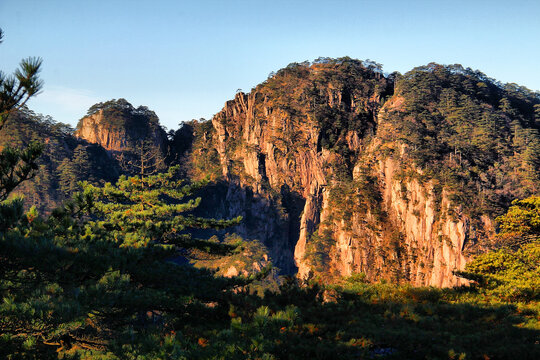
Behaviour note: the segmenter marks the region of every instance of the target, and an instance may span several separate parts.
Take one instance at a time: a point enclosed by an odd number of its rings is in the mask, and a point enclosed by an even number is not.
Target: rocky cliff
[[[79,123],[76,133],[78,137],[102,146],[119,160],[124,172],[139,174],[150,173],[169,163],[181,163],[186,174],[193,179],[209,178],[214,182],[204,191],[200,214],[218,218],[244,217],[244,222],[232,230],[247,240],[260,240],[274,264],[284,273],[303,277],[317,276],[327,281],[361,272],[370,280],[384,279],[421,285],[450,286],[463,283],[453,272],[462,269],[471,256],[493,246],[492,239],[496,231],[494,219],[505,211],[511,200],[540,192],[540,95],[513,84],[501,84],[479,72],[456,65],[444,66],[433,64],[417,68],[405,74],[384,74],[380,65],[370,61],[323,58],[311,63],[292,64],[274,74],[247,94],[240,92],[210,121],[185,124],[168,141],[156,115],[145,107],[136,108],[122,99],[94,105]]]
[[[143,106],[135,108],[128,102],[124,98],[96,104],[88,110],[88,114],[79,121],[75,133],[77,137],[84,139],[91,143],[95,143],[100,145],[107,150],[115,152],[130,150],[134,147],[138,141],[149,141],[157,146],[164,146],[166,142],[166,133],[159,124],[159,120],[154,112]]]
[[[100,145],[120,161],[120,165],[129,173],[148,173],[164,166],[164,160],[167,147],[167,140],[166,133],[160,125],[159,120],[154,112],[143,106],[135,108],[124,99],[118,99],[96,104],[89,109],[88,114],[79,121],[75,134],[79,138],[91,143]]]
[[[212,120],[212,127],[195,141],[191,162],[198,175],[218,170],[225,185],[217,212],[224,216],[243,215],[246,220],[238,230],[243,237],[259,239],[266,245],[274,262],[286,272],[297,272],[301,278],[315,274],[327,279],[362,272],[370,279],[388,279],[420,285],[448,286],[460,284],[461,280],[453,275],[453,271],[462,269],[471,254],[488,246],[495,231],[493,219],[514,196],[538,191],[538,183],[529,180],[538,176],[538,170],[510,148],[523,154],[524,149],[513,148],[518,136],[515,130],[491,136],[489,132],[510,129],[512,123],[522,131],[539,135],[530,111],[540,100],[533,96],[521,103],[499,84],[479,73],[458,67],[444,67],[434,64],[413,71],[405,75],[384,76],[378,64],[347,59],[322,59],[313,63],[292,64],[253,89],[250,94],[238,93]],[[513,111],[498,106],[507,99]],[[475,128],[474,121],[479,127],[468,134],[463,128]],[[212,155],[220,164],[211,163]]]

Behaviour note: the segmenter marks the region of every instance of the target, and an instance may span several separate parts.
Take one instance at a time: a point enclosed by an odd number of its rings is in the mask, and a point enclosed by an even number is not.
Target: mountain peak
[[[107,150],[116,152],[132,150],[138,142],[142,142],[149,141],[154,144],[161,147],[166,143],[166,133],[159,123],[159,119],[156,114],[145,106],[140,106],[136,108],[125,99],[121,98],[101,103],[98,103],[90,107],[86,116],[79,120],[75,134],[79,138],[83,139],[91,143],[95,143],[102,146]]]

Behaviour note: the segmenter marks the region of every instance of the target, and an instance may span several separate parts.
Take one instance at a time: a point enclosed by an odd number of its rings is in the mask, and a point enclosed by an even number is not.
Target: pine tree
[[[155,174],[166,169],[165,158],[159,146],[155,145],[151,140],[147,139],[145,140],[138,140],[132,150],[126,153],[122,153],[119,157],[120,166],[129,174],[144,176]]]
[[[179,166],[169,168],[167,172],[145,177],[136,176],[132,177],[121,176],[116,185],[108,183],[101,188],[87,183],[83,184],[84,193],[89,193],[96,197],[99,201],[94,204],[96,210],[95,214],[99,214],[102,220],[94,222],[95,230],[104,229],[110,235],[120,238],[133,239],[129,246],[141,247],[150,245],[157,246],[172,245],[183,248],[201,245],[208,250],[223,248],[222,246],[216,246],[204,240],[194,240],[187,228],[208,228],[221,229],[237,224],[241,218],[230,220],[215,220],[197,217],[189,215],[200,203],[201,198],[191,198],[184,202],[195,191],[205,185],[205,181],[185,185],[183,180],[179,180]],[[128,242],[123,245],[128,247]]]
[[[0,71],[0,130],[4,127],[11,113],[24,106],[27,101],[41,90],[43,83],[39,78],[39,74],[42,62],[40,58],[28,58],[21,61],[20,66],[12,76],[7,76]],[[0,153],[0,201],[6,200],[10,193],[23,181],[33,176],[37,167],[36,160],[40,156],[42,148],[37,142],[33,142],[25,149],[17,149],[6,146]],[[3,32],[0,28],[0,44],[3,39]]]
[[[97,187],[86,183],[84,189],[45,219],[39,217],[35,208],[25,213],[22,199],[18,197],[7,200],[17,185],[32,176],[38,168],[36,161],[42,147],[33,142],[28,148],[21,150],[5,147],[0,156],[0,359],[43,359],[75,356],[111,358],[125,357],[127,353],[143,356],[160,350],[160,343],[189,344],[189,340],[181,335],[186,328],[210,324],[221,318],[227,318],[228,305],[226,300],[230,292],[246,282],[241,279],[215,278],[211,272],[179,264],[191,248],[219,253],[231,252],[235,247],[193,238],[190,231],[194,228],[223,227],[238,223],[239,218],[231,221],[204,219],[189,215],[201,200],[193,198],[187,201],[192,191],[204,184],[184,185],[175,178],[175,170],[145,178],[121,178],[116,186]],[[14,77],[0,77],[0,130],[13,112],[39,91],[41,83],[37,77],[41,60],[24,61]],[[168,354],[180,353],[181,349],[175,344]]]
[[[116,185],[108,184],[101,188],[84,182],[83,190],[75,195],[74,199],[55,211],[47,220],[40,219],[34,212],[23,214],[22,205],[0,208],[3,220],[0,224],[2,242],[0,276],[3,303],[0,307],[0,355],[19,353],[38,358],[54,357],[58,352],[68,355],[85,349],[95,355],[110,350],[122,355],[126,348],[135,349],[139,343],[163,338],[172,331],[181,332],[187,324],[198,327],[201,322],[210,324],[228,313],[227,294],[236,288],[245,284],[245,280],[216,278],[208,271],[180,264],[193,248],[207,252],[224,254],[234,250],[238,244],[227,245],[193,238],[190,231],[197,228],[222,228],[238,223],[239,219],[226,221],[200,218],[189,214],[199,203],[200,199],[190,197],[193,191],[204,184],[186,185],[174,178],[178,168],[172,168],[168,172],[148,177],[121,177]]]
[[[540,196],[532,196],[525,199],[514,201],[506,214],[497,218],[501,230],[498,236],[500,249],[480,255],[467,265],[464,271],[457,273],[461,276],[473,281],[483,291],[507,301],[537,301],[540,297]]]
[[[79,144],[74,151],[71,159],[65,158],[58,167],[60,187],[63,192],[68,195],[73,193],[78,190],[78,181],[82,181],[84,179],[94,181],[95,177],[93,176],[90,158],[85,146]]]
[[[540,196],[532,196],[528,198],[514,201],[506,214],[496,219],[500,226],[501,231],[498,236],[504,246],[515,247],[527,243],[540,241]]]

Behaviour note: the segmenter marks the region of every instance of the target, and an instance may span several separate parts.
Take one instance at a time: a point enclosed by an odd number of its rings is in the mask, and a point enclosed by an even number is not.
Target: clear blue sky
[[[174,1],[164,0],[0,0],[0,26],[5,32],[4,42],[0,47],[0,69],[10,74],[24,56],[41,56],[44,60],[42,77],[45,82],[45,90],[28,104],[36,112],[51,115],[56,120],[75,125],[92,103],[123,97],[136,106],[145,105],[156,112],[164,126],[176,129],[181,121],[202,117],[209,118],[221,109],[225,101],[232,98],[238,88],[248,91],[274,71],[292,62],[311,60],[321,56],[369,59],[382,63],[386,72],[398,71],[403,72],[432,61],[447,64],[458,63],[481,71],[503,82],[513,82],[540,91],[540,0],[398,1],[349,1],[215,0]]]

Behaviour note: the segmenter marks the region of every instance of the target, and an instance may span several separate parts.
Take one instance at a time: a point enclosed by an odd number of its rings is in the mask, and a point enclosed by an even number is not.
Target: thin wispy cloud
[[[73,124],[83,115],[89,107],[102,100],[90,91],[82,89],[77,89],[60,86],[49,86],[31,101],[30,107],[44,114],[51,115],[55,120]]]
[[[80,111],[85,109],[99,101],[99,98],[89,91],[81,89],[76,89],[57,86],[53,86],[46,89],[37,97],[35,101],[45,104],[56,105],[67,111]]]

